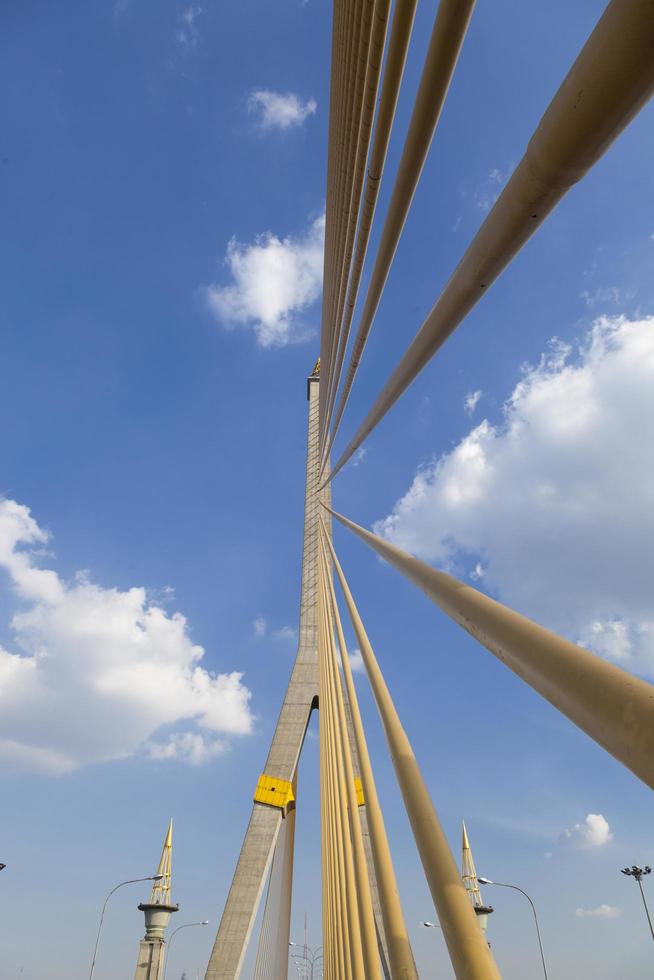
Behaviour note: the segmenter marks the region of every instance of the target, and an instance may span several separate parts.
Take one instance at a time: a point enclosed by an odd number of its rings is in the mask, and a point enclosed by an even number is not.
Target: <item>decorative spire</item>
[[[480,890],[474,861],[467,834],[465,823],[463,820],[462,825],[462,879],[471,903],[478,918],[479,923],[484,933],[486,932],[488,915],[493,912],[493,908],[484,904]]]
[[[171,818],[164,843],[159,864],[157,870],[157,875],[164,875],[161,880],[153,882],[153,885],[149,901],[150,905],[164,905],[169,906],[171,902],[172,846],[172,836],[173,822]]]
[[[466,830],[465,822],[463,820],[462,825],[462,878],[467,892],[473,907],[480,907],[484,904],[482,898],[477,878],[476,870]]]

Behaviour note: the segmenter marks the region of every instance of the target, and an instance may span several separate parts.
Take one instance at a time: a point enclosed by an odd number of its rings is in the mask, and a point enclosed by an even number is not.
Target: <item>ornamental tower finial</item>
[[[484,905],[480,890],[474,861],[464,820],[462,826],[462,869],[461,876],[467,892],[484,934],[487,928],[487,918],[493,911],[493,907]]]
[[[180,907],[171,902],[172,847],[172,828],[173,824],[171,819],[166,835],[156,875],[158,880],[154,880],[149,902],[139,904],[138,908],[144,913],[146,932],[140,944],[135,976],[135,980],[161,980],[163,975],[165,948],[165,931],[171,916]]]

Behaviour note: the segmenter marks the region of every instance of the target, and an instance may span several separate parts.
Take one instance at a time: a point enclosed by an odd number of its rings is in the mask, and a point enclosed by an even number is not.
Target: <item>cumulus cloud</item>
[[[267,632],[267,622],[263,617],[259,616],[253,622],[253,630],[256,637],[260,638],[265,636]]]
[[[367,447],[362,446],[357,449],[352,458],[352,466],[357,467],[363,463],[367,454]]]
[[[292,642],[296,640],[297,636],[297,630],[289,625],[285,625],[273,632],[273,638],[286,642]]]
[[[127,758],[141,752],[155,758],[173,758],[197,764],[225,750],[228,737],[251,732],[250,695],[239,673],[214,674],[200,665],[205,651],[191,640],[186,619],[179,612],[170,615],[139,586],[123,591],[96,585],[85,572],[68,584],[53,570],[39,567],[49,535],[39,526],[26,506],[9,499],[0,500],[0,567],[6,573],[16,610],[10,623],[15,650],[0,648],[0,767],[26,768],[58,775],[87,764]]]
[[[471,392],[470,392],[465,396],[464,403],[464,407],[466,412],[469,416],[473,415],[476,408],[483,393],[481,389]]]
[[[256,115],[260,126],[264,130],[278,129],[284,131],[292,127],[301,126],[309,116],[315,114],[317,107],[315,99],[311,98],[303,102],[298,96],[292,93],[283,94],[267,90],[255,90],[248,96],[248,108],[249,112]]]
[[[596,847],[603,847],[613,839],[609,824],[602,814],[589,813],[582,824],[575,824],[573,828],[564,830],[561,836],[561,842],[569,843],[580,849],[584,849]]]
[[[177,32],[177,41],[183,49],[190,51],[197,48],[200,38],[200,33],[198,24],[198,20],[202,12],[202,7],[190,5],[182,13],[180,19],[180,26]]]
[[[254,244],[243,244],[233,239],[229,242],[225,261],[233,280],[230,285],[223,286],[212,284],[204,289],[205,298],[209,309],[225,327],[239,327],[253,328],[261,348],[277,347],[308,338],[308,332],[297,317],[319,298],[322,284],[325,219],[323,215],[311,223],[306,233],[298,237],[289,236],[281,239],[269,231],[256,237]]]
[[[357,673],[365,673],[365,667],[360,649],[354,649],[349,654],[349,659],[351,670]]]
[[[505,405],[501,425],[483,420],[450,451],[418,471],[407,493],[397,502],[391,514],[374,526],[377,532],[425,560],[442,565],[459,575],[484,579],[484,587],[516,609],[634,671],[654,675],[654,622],[650,589],[654,533],[654,468],[651,463],[651,448],[654,443],[654,317],[631,321],[624,317],[599,317],[576,350],[555,341],[536,367],[527,367]]]
[[[620,917],[621,911],[618,907],[614,907],[607,904],[602,904],[593,909],[576,908],[575,912],[575,916],[579,918],[590,918],[613,919]]]

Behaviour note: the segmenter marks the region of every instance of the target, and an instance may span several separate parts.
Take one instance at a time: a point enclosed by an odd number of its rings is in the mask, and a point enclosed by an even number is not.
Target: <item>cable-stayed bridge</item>
[[[332,542],[333,518],[416,585],[449,617],[647,785],[654,788],[654,687],[463,583],[420,561],[332,509],[331,481],[367,438],[570,189],[587,174],[651,96],[654,86],[654,0],[611,0],[535,128],[520,162],[376,399],[332,467],[331,454],[475,6],[474,0],[440,0],[405,140],[364,295],[359,292],[418,0],[365,0],[334,0],[323,296],[320,358],[307,383],[309,412],[299,648],[266,763],[255,787],[252,812],[206,974],[206,980],[234,980],[239,977],[266,881],[267,888],[254,975],[257,980],[286,980],[292,891],[297,766],[311,712],[319,709],[324,976],[330,980],[412,980],[417,976],[345,643],[341,607],[350,619],[385,732],[394,769],[457,980],[496,980],[501,976],[482,930],[481,899],[470,854],[462,878]]]

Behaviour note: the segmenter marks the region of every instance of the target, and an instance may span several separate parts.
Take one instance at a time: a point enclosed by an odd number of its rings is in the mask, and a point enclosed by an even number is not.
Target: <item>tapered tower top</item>
[[[480,890],[474,861],[466,829],[465,822],[462,822],[462,879],[471,902],[478,917],[481,927],[485,932],[487,925],[487,915],[493,912],[493,908],[484,904]]]
[[[153,885],[148,905],[161,905],[170,906],[171,902],[172,845],[172,836],[173,822],[171,818],[163,846],[161,856],[157,870],[157,875],[164,875],[161,879],[153,882]]]

